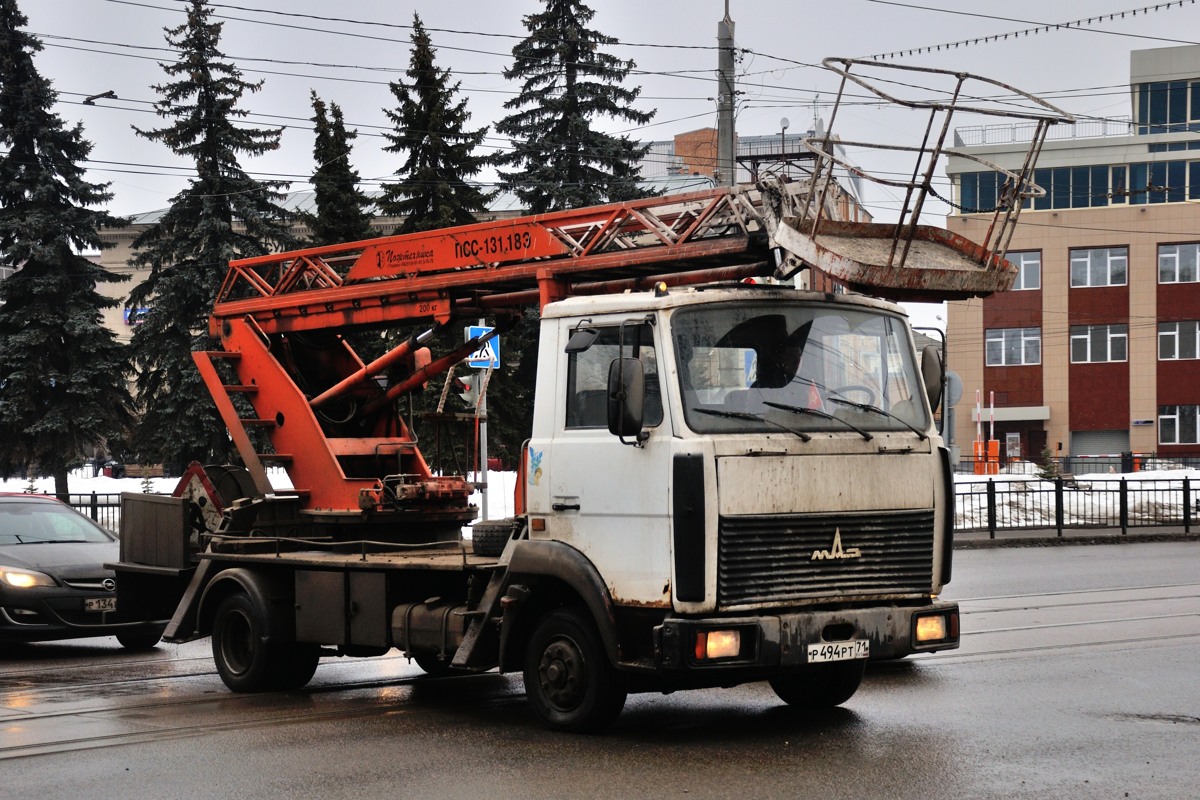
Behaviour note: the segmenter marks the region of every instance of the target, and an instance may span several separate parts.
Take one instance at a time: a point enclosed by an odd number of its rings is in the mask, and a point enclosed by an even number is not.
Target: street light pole
[[[729,14],[729,1],[725,0],[725,17],[718,23],[718,96],[717,173],[718,185],[733,187],[736,183],[736,154],[735,115],[735,69],[734,46],[734,23]]]
[[[786,140],[785,135],[790,123],[789,119],[787,117],[783,117],[780,121],[781,131],[781,145],[780,158],[781,166],[786,164]]]

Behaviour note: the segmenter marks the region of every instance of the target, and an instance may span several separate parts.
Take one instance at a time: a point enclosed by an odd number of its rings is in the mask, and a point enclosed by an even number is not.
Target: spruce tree
[[[87,183],[83,166],[92,148],[79,124],[69,127],[52,110],[58,95],[35,68],[33,55],[42,49],[41,42],[21,29],[28,24],[14,0],[0,0],[0,264],[17,270],[0,283],[0,459],[0,467],[6,475],[22,468],[53,476],[56,494],[68,493],[68,472],[96,450],[126,434],[132,419],[128,381],[131,375],[127,353],[102,321],[102,310],[120,305],[96,291],[99,284],[123,280],[80,253],[103,247],[97,229],[124,223],[95,207],[112,199],[107,184]]]
[[[515,111],[497,124],[497,132],[512,138],[512,150],[498,157],[498,163],[514,169],[501,172],[501,187],[514,192],[532,214],[636,198],[646,194],[638,185],[638,164],[649,148],[624,137],[604,133],[593,127],[600,118],[645,124],[654,114],[633,108],[641,88],[622,85],[635,64],[602,51],[602,47],[617,44],[617,40],[587,27],[595,12],[579,0],[543,0],[545,11],[523,17],[529,36],[513,47],[514,62],[504,73],[509,80],[522,80],[521,92],[504,106]]]
[[[496,125],[497,133],[511,137],[512,150],[496,158],[498,164],[512,169],[500,172],[501,188],[514,192],[531,214],[636,198],[647,195],[638,184],[639,162],[649,148],[624,137],[603,133],[593,126],[601,119],[621,120],[642,125],[654,116],[633,107],[641,89],[622,85],[635,64],[615,57],[601,49],[618,41],[587,27],[595,12],[579,0],[543,0],[545,11],[523,17],[529,36],[513,47],[514,63],[504,72],[506,79],[522,81],[520,93],[504,105],[513,112]],[[518,453],[520,437],[527,436],[532,424],[532,377],[537,373],[537,309],[529,309],[521,323],[508,336],[518,369],[508,374],[501,402],[514,416],[501,444],[507,455]]]
[[[357,131],[346,131],[341,108],[335,103],[327,105],[313,90],[311,94],[315,140],[313,153],[316,164],[313,180],[315,211],[301,215],[311,230],[309,243],[316,246],[349,242],[370,238],[373,234],[370,225],[371,215],[368,209],[373,203],[358,187],[359,176],[350,163],[351,141],[357,137]]]
[[[248,83],[218,48],[223,24],[214,21],[206,0],[189,0],[185,23],[165,30],[168,44],[179,53],[179,60],[161,65],[172,81],[152,87],[160,95],[155,112],[170,123],[161,128],[135,132],[194,162],[196,175],[173,200],[162,218],[135,239],[133,264],[150,270],[148,279],[132,291],[128,303],[139,321],[132,339],[137,373],[137,396],[144,414],[136,439],[143,460],[160,460],[177,470],[191,461],[228,460],[232,455],[230,440],[190,356],[192,350],[211,349],[215,344],[207,334],[207,317],[231,259],[260,255],[296,244],[287,227],[288,213],[281,207],[283,182],[253,180],[240,165],[238,155],[255,156],[279,148],[280,129],[261,129],[234,124],[248,113],[238,106],[245,94],[259,91],[263,83]]]
[[[396,81],[389,84],[398,108],[384,111],[396,129],[384,135],[389,143],[384,149],[388,152],[407,155],[397,172],[398,182],[385,184],[379,207],[384,214],[404,218],[395,233],[407,233],[475,222],[477,213],[485,210],[492,195],[469,181],[489,163],[489,158],[474,153],[486,135],[486,128],[467,130],[466,125],[470,117],[465,99],[455,100],[461,83],[449,81],[449,71],[435,66],[435,49],[419,17],[414,13],[410,66],[406,72],[408,82]]]

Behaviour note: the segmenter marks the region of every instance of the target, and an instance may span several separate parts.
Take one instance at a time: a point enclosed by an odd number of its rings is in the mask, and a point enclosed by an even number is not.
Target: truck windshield
[[[804,431],[915,431],[922,437],[930,425],[906,324],[900,318],[881,312],[816,305],[747,303],[743,305],[699,306],[681,310],[673,317],[673,332],[686,421],[692,430],[702,433]]]

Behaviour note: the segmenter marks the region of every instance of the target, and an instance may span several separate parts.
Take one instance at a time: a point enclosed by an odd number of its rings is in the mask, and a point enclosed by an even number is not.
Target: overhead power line
[[[412,30],[414,26],[407,24],[355,19],[297,12],[265,9],[209,1],[208,8],[223,9],[289,18],[311,20],[323,23],[333,22],[351,25],[387,29]],[[528,34],[513,34],[424,26],[427,32],[513,40],[519,41],[528,38]],[[720,49],[715,45],[692,45],[618,41],[614,46],[656,49],[670,49],[712,51]],[[165,10],[175,10],[132,0],[104,0],[112,3]],[[263,24],[278,24],[259,20],[249,20],[215,14],[219,18]],[[174,0],[182,5],[191,0]],[[329,32],[323,28],[315,30]],[[512,53],[505,53],[506,58]]]
[[[951,9],[944,9],[899,2],[895,0],[867,0],[867,2],[923,11],[1018,23],[1034,26],[1025,29],[998,34],[992,34],[950,42],[877,54],[864,57],[870,59],[890,59],[984,44],[1060,30],[1079,30],[1094,33],[1189,45],[1200,44],[1196,41],[1136,34],[1123,31],[1110,31],[1086,26],[1115,21],[1193,4],[1197,0],[1171,0],[1125,11],[1112,12],[1060,23],[1047,23]]]

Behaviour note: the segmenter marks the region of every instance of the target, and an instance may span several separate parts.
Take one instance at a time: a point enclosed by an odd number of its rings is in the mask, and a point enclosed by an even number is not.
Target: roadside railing
[[[955,472],[960,475],[1043,475],[1049,472],[1062,475],[1110,473],[1117,475],[1134,472],[1191,469],[1200,468],[1200,458],[1193,456],[1162,456],[1152,453],[1127,453],[1120,454],[1053,457],[1048,460],[1035,462],[1023,459],[1004,458],[997,462],[990,462],[985,458],[977,458],[969,454],[961,454],[955,465]]]
[[[1059,477],[1050,481],[1032,477],[1028,480],[1015,479],[957,482],[955,488],[955,529],[966,531],[986,530],[993,539],[998,530],[1046,528],[1054,530],[1061,537],[1065,528],[1120,528],[1122,534],[1139,527],[1180,527],[1189,534],[1200,511],[1190,478],[1170,479],[1142,479],[1126,477],[1107,479]]]
[[[987,531],[993,539],[998,530],[1054,529],[1059,537],[1066,528],[1120,528],[1124,533],[1131,528],[1156,527],[1179,527],[1188,533],[1200,518],[1200,498],[1191,479],[1141,479],[1125,476],[1108,479],[1062,477],[1052,480],[1043,480],[1032,474],[1026,479],[1009,475],[996,479],[955,482],[955,528],[964,531]],[[121,493],[99,493],[70,494],[69,505],[115,533],[120,529]]]
[[[68,497],[68,504],[97,523],[115,533],[119,533],[120,527],[121,493],[71,493]]]

